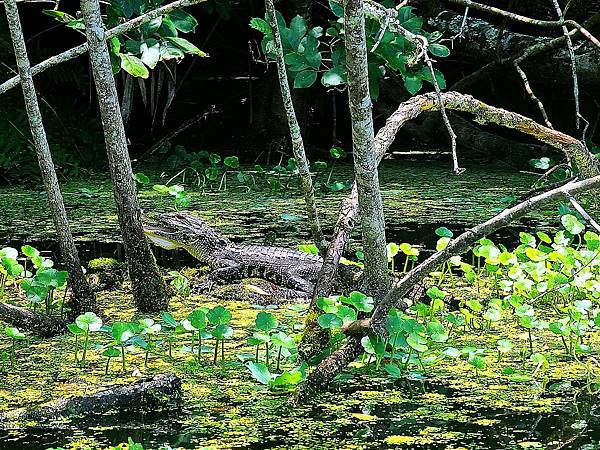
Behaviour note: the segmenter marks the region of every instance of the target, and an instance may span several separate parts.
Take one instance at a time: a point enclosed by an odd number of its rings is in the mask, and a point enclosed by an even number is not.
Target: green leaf
[[[319,254],[319,250],[316,245],[311,243],[312,244],[299,244],[298,247],[299,250],[305,253],[318,255]]]
[[[513,346],[512,342],[506,339],[501,339],[497,341],[497,348],[500,353],[507,353],[511,351],[513,347]]]
[[[334,15],[340,18],[344,16],[344,12],[343,7],[342,5],[332,0],[329,0],[329,6]]]
[[[389,375],[394,378],[400,378],[402,373],[398,365],[396,364],[391,364],[389,363],[384,366],[384,368]]]
[[[29,245],[25,245],[21,247],[21,251],[22,251],[24,255],[30,258],[36,257],[40,255],[39,251],[33,247]],[[5,248],[1,251],[7,251],[6,256],[14,258],[18,257],[16,253],[15,252],[14,256],[10,256],[13,254],[10,250],[14,250],[16,252],[16,250],[9,248]]]
[[[89,330],[91,332],[99,331],[103,324],[101,318],[92,312],[87,312],[75,318],[75,324],[81,329],[85,331]]]
[[[111,329],[111,333],[116,342],[121,345],[125,344],[130,338],[134,336],[134,332],[133,327],[131,323],[117,322],[112,325]]]
[[[408,345],[418,352],[420,353],[424,352],[428,350],[427,341],[426,339],[419,335],[415,333],[412,333],[408,336],[407,341]]]
[[[197,20],[193,16],[186,12],[182,10],[175,10],[177,11],[170,12],[167,16],[171,21],[177,30],[184,33],[195,32],[195,29],[198,24]]]
[[[230,321],[232,317],[231,313],[224,307],[219,305],[213,308],[208,312],[207,317],[211,324],[216,325],[226,324]]]
[[[334,67],[322,74],[321,82],[325,87],[329,87],[342,85],[346,83],[346,71],[344,66],[339,65]]]
[[[570,233],[574,235],[580,234],[581,232],[585,230],[585,226],[572,214],[566,214],[561,217],[561,221],[566,230]]]
[[[337,315],[330,313],[321,315],[318,319],[318,323],[321,328],[329,329],[336,328],[341,328],[343,325],[342,319],[340,319]]]
[[[201,57],[207,57],[208,55],[186,39],[177,37],[166,37],[167,40],[180,48],[187,53],[194,54]]]
[[[445,58],[446,57],[450,55],[450,50],[444,45],[435,43],[430,45],[429,45],[428,49],[431,54],[437,57]]]
[[[109,358],[112,358],[120,356],[120,352],[117,348],[113,346],[109,346],[108,349],[107,347],[103,353],[103,356],[105,356]]]
[[[233,328],[229,326],[224,324],[221,324],[216,326],[214,330],[212,332],[213,337],[217,339],[225,339],[229,338],[234,335],[233,334]]]
[[[276,318],[273,314],[266,312],[262,311],[257,314],[255,321],[255,325],[258,330],[269,332],[270,331],[278,326],[278,322]]]
[[[141,57],[141,61],[151,69],[154,69],[158,63],[160,59],[160,47],[159,43],[153,43],[150,47],[147,42],[143,42],[140,46],[140,50],[142,54]]]
[[[317,72],[313,70],[305,70],[298,73],[294,79],[294,88],[307,88],[311,86],[316,81],[317,77]]]
[[[453,238],[453,232],[446,227],[440,227],[435,230],[435,234],[441,237]]]
[[[67,327],[70,332],[75,335],[81,335],[85,334],[85,330],[84,330],[79,327],[74,323],[70,323],[72,324],[68,324]]]
[[[144,174],[140,172],[134,174],[134,177],[135,181],[141,184],[148,184],[150,181],[149,177]]]
[[[251,362],[247,362],[246,366],[250,371],[252,376],[259,382],[262,384],[267,385],[269,384],[273,377],[268,368],[265,364],[261,363]]]
[[[14,340],[20,340],[25,339],[25,335],[18,330],[18,328],[14,327],[6,327],[4,331],[6,336]]]
[[[239,168],[239,158],[236,156],[228,156],[224,158],[223,163],[226,166],[230,168],[235,169]]]
[[[414,95],[420,91],[422,87],[423,83],[421,78],[417,76],[413,75],[408,75],[404,77],[404,85],[406,89],[410,94]]]
[[[366,312],[370,312],[373,310],[374,306],[373,298],[368,296],[367,295],[357,291],[354,291],[350,293],[349,297],[340,297],[340,301],[350,305],[357,309],[357,311]]]
[[[188,315],[188,319],[191,325],[197,330],[203,330],[207,327],[207,322],[206,311],[201,309],[197,309]]]
[[[149,72],[142,60],[135,56],[121,53],[120,52],[119,56],[121,60],[121,68],[131,75],[135,77],[146,79],[149,75]]]
[[[264,20],[260,18],[252,18],[250,21],[250,27],[260,32],[266,36],[272,36],[272,31],[270,25]]]
[[[486,368],[487,366],[485,359],[479,356],[475,356],[473,357],[468,359],[468,363],[477,369],[482,370]]]
[[[285,348],[290,349],[295,347],[295,342],[294,338],[281,331],[276,333],[271,336],[271,340],[275,346],[281,347]]]

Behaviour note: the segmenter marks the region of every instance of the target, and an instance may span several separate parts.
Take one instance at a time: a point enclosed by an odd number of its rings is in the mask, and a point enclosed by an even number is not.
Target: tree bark
[[[266,15],[273,34],[273,41],[275,45],[277,72],[281,95],[289,129],[294,157],[297,163],[305,198],[306,209],[313,236],[314,242],[318,249],[323,249],[325,245],[318,215],[314,189],[311,176],[309,163],[305,152],[303,139],[296,115],[288,80],[281,38],[277,22],[273,0],[265,0]]]
[[[73,318],[88,311],[97,311],[96,298],[83,272],[78,254],[70,228],[66,211],[45,131],[36,93],[18,12],[16,0],[6,0],[4,4],[16,58],[28,118],[42,178],[47,195],[52,216],[63,261],[69,274],[68,282],[72,292],[69,316]]]
[[[39,421],[63,417],[99,415],[111,411],[127,410],[132,411],[148,410],[157,411],[178,408],[181,403],[181,380],[173,374],[162,374],[149,378],[145,378],[128,385],[119,386],[88,395],[69,398],[63,398],[42,404],[32,408],[21,408],[0,414],[0,428],[11,427],[17,422]]]
[[[389,288],[389,284],[384,215],[377,168],[378,164],[374,142],[374,132],[372,114],[372,104],[369,89],[367,54],[363,0],[346,0],[344,7],[347,83],[352,126],[354,168],[358,194],[363,248],[365,256],[365,278],[364,283],[366,291],[377,298],[381,298]]]
[[[98,0],[81,0],[81,7],[86,27],[86,33],[92,70],[98,96],[99,107],[102,120],[114,194],[133,293],[134,300],[139,311],[150,312],[166,309],[169,299],[165,284],[144,234],[137,197],[137,193],[131,167],[124,127],[120,111],[118,96],[112,72]]]

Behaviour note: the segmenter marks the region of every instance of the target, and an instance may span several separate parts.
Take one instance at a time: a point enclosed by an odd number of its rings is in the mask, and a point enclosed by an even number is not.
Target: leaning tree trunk
[[[120,110],[117,92],[112,72],[108,48],[104,39],[104,29],[98,0],[81,0],[81,8],[85,23],[87,40],[91,65],[96,87],[103,126],[110,170],[113,183],[113,188],[132,287],[134,300],[139,310],[146,312],[164,310],[168,304],[168,296],[165,284],[144,234],[137,197],[137,193],[127,146],[126,137]]]
[[[279,29],[276,18],[276,11],[272,0],[265,0],[266,15],[273,34],[273,41],[275,45],[276,61],[280,90],[291,138],[293,154],[296,159],[305,197],[307,215],[309,220],[315,245],[321,250],[325,245],[318,215],[314,189],[310,172],[310,166],[305,151],[304,144],[300,128],[295,111],[287,75],[283,48]]]
[[[347,0],[344,6],[346,61],[349,103],[351,116],[355,178],[357,184],[363,247],[365,258],[365,289],[371,294],[379,298],[385,295],[389,287],[384,216],[377,169],[378,163],[375,151],[372,112],[372,104],[369,89],[367,54],[363,0]]]
[[[25,104],[39,165],[60,247],[63,260],[69,274],[69,285],[72,291],[72,296],[70,302],[70,316],[75,317],[87,311],[96,311],[96,298],[82,270],[78,254],[70,228],[64,203],[45,132],[36,93],[18,12],[16,0],[6,0],[4,3],[23,92]]]

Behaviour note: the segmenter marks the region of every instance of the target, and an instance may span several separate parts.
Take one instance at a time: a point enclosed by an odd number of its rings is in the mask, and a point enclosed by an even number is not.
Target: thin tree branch
[[[549,119],[544,106],[540,99],[537,97],[533,91],[526,74],[522,69],[518,63],[514,60],[513,64],[517,72],[521,78],[523,82],[525,89],[527,93],[530,97],[537,105],[542,115],[543,119],[545,123],[549,128],[553,128],[553,126]]]
[[[275,49],[277,70],[280,89],[284,108],[290,133],[293,153],[296,160],[305,198],[305,205],[312,232],[313,239],[315,244],[319,250],[324,251],[326,245],[320,223],[317,208],[314,189],[310,171],[310,166],[305,152],[304,143],[294,107],[287,74],[283,48],[279,29],[276,18],[276,11],[272,0],[265,0],[265,4],[267,19],[271,28]]]
[[[573,88],[575,107],[575,117],[576,129],[580,129],[580,116],[579,89],[575,54],[572,41],[567,27],[562,25],[563,34],[566,40],[568,50],[571,63],[571,67],[573,82]],[[552,0],[556,11],[560,19],[564,19],[563,12],[557,0]]]
[[[472,8],[479,11],[501,16],[517,22],[538,26],[544,28],[556,28],[568,25],[577,29],[591,42],[595,45],[600,48],[600,41],[596,38],[585,28],[577,22],[573,20],[566,20],[562,18],[556,21],[552,21],[535,19],[524,16],[503,10],[499,8],[478,3],[468,0],[449,0],[453,3]]]

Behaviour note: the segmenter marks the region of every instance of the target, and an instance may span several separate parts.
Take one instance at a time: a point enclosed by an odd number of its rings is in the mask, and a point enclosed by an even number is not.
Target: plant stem
[[[201,360],[202,342],[201,332],[199,329],[198,334],[198,346],[197,359],[199,363]]]
[[[533,348],[532,337],[531,330],[532,329],[528,328],[528,337],[529,341],[530,353],[533,354]]]
[[[85,336],[83,353],[82,360],[82,365],[85,365],[86,359],[87,350],[89,337],[89,328],[86,332]]]
[[[125,354],[125,349],[124,345],[121,345],[122,363],[122,370],[124,373],[126,369]]]
[[[108,356],[107,361],[105,368],[105,375],[108,375],[109,369],[110,357],[109,358]]]
[[[14,369],[15,365],[15,350],[16,342],[13,338],[11,348],[11,369]]]
[[[278,371],[280,368],[280,360],[282,349],[282,348],[280,345],[279,348],[277,358],[276,370]]]
[[[75,335],[75,359],[76,365],[79,362],[78,357],[78,335]]]
[[[225,352],[224,339],[221,339],[221,363],[223,367],[224,365],[224,358]]]
[[[215,340],[214,355],[213,364],[215,364],[216,365],[218,357],[218,346],[219,340],[217,339]]]
[[[256,345],[256,349],[255,362],[258,363],[259,359],[259,345]]]
[[[265,343],[266,351],[265,362],[266,360],[266,365],[268,368],[269,362],[269,344],[267,343]]]

